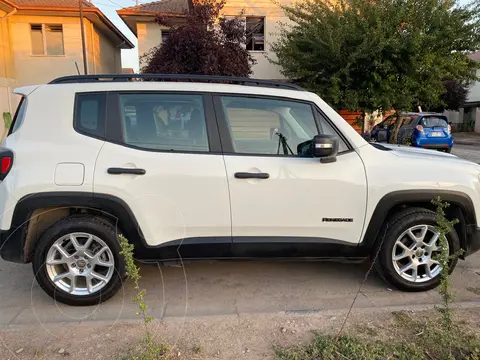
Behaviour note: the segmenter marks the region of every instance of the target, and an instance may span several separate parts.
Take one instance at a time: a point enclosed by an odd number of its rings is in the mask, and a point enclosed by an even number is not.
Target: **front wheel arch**
[[[470,197],[464,193],[446,190],[405,190],[403,191],[398,191],[387,194],[379,201],[369,221],[364,234],[363,239],[359,246],[362,252],[368,254],[372,257],[376,252],[381,235],[381,232],[387,222],[399,212],[409,208],[416,207],[435,211],[435,209],[431,202],[435,198],[440,197],[443,201],[447,202],[451,205],[447,211],[447,218],[451,219],[458,218],[460,222],[454,226],[458,234],[461,248],[465,250],[468,248],[466,232],[466,226],[470,224],[476,224],[476,217],[474,205]],[[463,254],[459,258],[464,259]]]

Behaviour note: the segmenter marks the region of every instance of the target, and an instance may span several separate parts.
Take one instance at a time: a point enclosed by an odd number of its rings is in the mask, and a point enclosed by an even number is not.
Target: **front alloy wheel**
[[[376,243],[381,247],[375,263],[377,271],[383,279],[400,290],[409,291],[426,291],[439,286],[442,268],[436,257],[440,254],[440,233],[435,229],[436,221],[434,212],[424,208],[407,208],[394,215],[383,227],[379,232],[383,235]],[[460,247],[460,241],[454,228],[451,233],[446,235],[449,254],[456,253]],[[449,263],[449,273],[455,268],[457,260],[453,258]]]
[[[415,282],[419,283],[429,281],[437,277],[440,273],[442,268],[436,258],[440,252],[440,235],[434,226],[422,224],[414,226],[406,230],[399,236],[394,245],[392,252],[392,257],[393,265],[397,273],[404,279],[410,282]]]

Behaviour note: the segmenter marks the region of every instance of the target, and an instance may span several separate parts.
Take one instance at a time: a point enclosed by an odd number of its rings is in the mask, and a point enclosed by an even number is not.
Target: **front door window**
[[[301,156],[299,145],[311,140],[315,135],[322,134],[334,135],[335,131],[328,122],[322,120],[317,124],[314,111],[311,105],[307,103],[284,100],[241,97],[221,97],[221,103],[232,141],[234,153],[247,154],[291,156]],[[340,141],[340,152],[348,149],[345,143]]]

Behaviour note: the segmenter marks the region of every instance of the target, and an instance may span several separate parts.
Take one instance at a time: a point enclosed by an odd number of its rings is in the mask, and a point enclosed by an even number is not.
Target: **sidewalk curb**
[[[456,144],[457,145],[474,146],[479,146],[480,144],[480,138],[479,141],[463,140],[458,140],[454,139],[454,148]]]
[[[350,310],[346,307],[345,309],[325,310],[307,309],[289,310],[278,312],[255,313],[216,315],[200,315],[183,317],[181,316],[166,316],[162,319],[154,319],[153,324],[160,324],[179,320],[188,321],[192,321],[215,317],[254,318],[260,316],[283,317],[320,317],[343,316]],[[137,318],[133,319],[122,319],[114,322],[102,320],[97,321],[93,320],[62,322],[51,322],[23,324],[14,324],[0,325],[0,331],[15,331],[29,329],[33,327],[44,328],[45,326],[54,327],[72,326],[88,327],[95,326],[99,327],[119,325],[142,325],[141,319]],[[352,313],[359,314],[373,314],[403,311],[423,311],[432,310],[440,304],[426,304],[407,306],[403,305],[378,307],[353,308]],[[453,310],[480,308],[480,300],[478,301],[470,301],[455,303],[453,305]]]

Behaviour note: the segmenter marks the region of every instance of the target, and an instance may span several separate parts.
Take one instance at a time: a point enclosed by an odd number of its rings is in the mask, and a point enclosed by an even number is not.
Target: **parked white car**
[[[125,274],[125,266],[118,240],[120,232],[135,246],[135,258],[144,261],[265,258],[363,261],[381,249],[376,266],[383,278],[397,288],[408,291],[428,290],[438,285],[441,267],[434,257],[439,251],[439,239],[431,200],[438,196],[451,204],[447,216],[460,220],[448,238],[451,253],[464,248],[462,258],[480,249],[480,166],[453,156],[432,151],[366,143],[338,114],[316,95],[291,84],[248,79],[189,76],[149,76],[163,81],[130,81],[142,75],[92,75],[59,78],[46,85],[24,87],[14,91],[23,97],[10,132],[0,151],[1,257],[8,261],[32,264],[39,285],[58,301],[73,305],[91,305],[108,299],[119,289]]]

